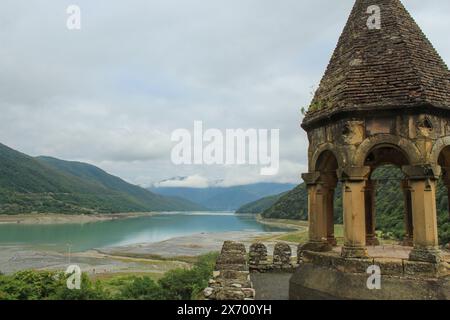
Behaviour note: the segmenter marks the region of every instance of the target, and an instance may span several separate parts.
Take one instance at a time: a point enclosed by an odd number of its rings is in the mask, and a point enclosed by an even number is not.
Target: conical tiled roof
[[[403,108],[432,107],[450,109],[450,73],[446,65],[432,45],[399,0],[357,0],[322,80],[303,123],[304,127],[343,112],[353,112],[357,110],[368,111],[396,108]],[[366,12],[371,5],[379,5],[381,22],[380,29],[369,29],[367,23],[371,14]]]

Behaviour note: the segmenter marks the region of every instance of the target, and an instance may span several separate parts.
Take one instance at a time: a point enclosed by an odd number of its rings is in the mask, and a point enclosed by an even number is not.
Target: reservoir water
[[[48,247],[49,249],[65,251],[69,246],[72,251],[82,251],[96,248],[162,241],[170,238],[200,233],[237,231],[275,232],[287,230],[259,223],[253,216],[243,215],[236,215],[232,213],[162,213],[157,215],[125,219],[79,224],[32,225],[14,224],[0,225],[0,245],[12,244],[29,245],[36,247]]]

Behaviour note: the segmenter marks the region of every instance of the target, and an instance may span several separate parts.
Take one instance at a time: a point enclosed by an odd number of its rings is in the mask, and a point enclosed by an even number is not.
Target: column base
[[[380,243],[377,237],[374,236],[366,238],[366,245],[369,246],[376,246],[380,245]]]
[[[333,247],[336,247],[337,245],[337,241],[335,237],[328,237],[327,240],[328,244]]]
[[[409,260],[413,261],[426,262],[437,264],[438,264],[443,261],[442,260],[442,255],[440,250],[436,247],[433,247],[429,248],[414,248],[411,252],[409,256]]]
[[[309,242],[301,246],[301,250],[304,251],[323,252],[331,251],[332,250],[332,246],[329,243],[321,241],[309,241]]]
[[[404,237],[404,238],[401,244],[403,246],[407,246],[412,247],[414,246],[413,239],[410,237]]]
[[[349,246],[345,245],[342,249],[341,256],[344,258],[353,258],[364,259],[369,257],[368,254],[367,249],[366,247],[358,246]]]

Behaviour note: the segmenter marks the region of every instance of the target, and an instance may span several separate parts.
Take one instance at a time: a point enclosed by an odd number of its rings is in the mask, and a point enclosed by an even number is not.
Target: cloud
[[[200,183],[199,176],[209,181],[224,180],[224,185],[269,180],[299,182],[299,170],[305,170],[307,163],[307,138],[300,126],[300,108],[308,105],[311,98],[311,88],[319,83],[352,6],[352,1],[306,0],[223,0],[132,0],[128,1],[76,0],[81,9],[82,31],[67,31],[66,26],[66,9],[73,1],[42,0],[38,2],[23,0],[2,0],[0,18],[0,142],[32,155],[49,155],[70,160],[80,160],[95,164],[131,182],[144,185],[176,176],[196,177],[191,183]],[[221,129],[234,128],[280,129],[280,174],[267,178],[259,176],[259,167],[175,166],[170,163],[171,131],[180,128],[191,129],[195,120],[202,120],[207,127]],[[446,61],[450,61],[450,45],[447,40],[450,23],[444,13],[450,11],[450,2],[442,0],[429,1],[411,0],[405,4]]]
[[[205,188],[210,186],[210,183],[207,178],[197,175],[193,175],[195,176],[184,177],[180,177],[168,179],[155,184],[154,186],[157,187],[182,187],[201,188]]]

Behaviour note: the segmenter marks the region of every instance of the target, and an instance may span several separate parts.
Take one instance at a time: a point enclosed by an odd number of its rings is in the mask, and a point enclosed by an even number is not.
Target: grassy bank
[[[117,300],[189,300],[199,298],[202,290],[206,287],[212,274],[217,256],[215,252],[198,257],[195,263],[189,268],[182,268],[171,270],[163,274],[114,274],[89,276],[83,272],[80,290],[69,290],[66,285],[67,276],[60,272],[44,271],[21,271],[11,275],[0,275],[0,300],[106,300],[110,299]]]
[[[290,229],[293,231],[288,231],[282,234],[264,236],[257,239],[260,241],[282,241],[298,243],[303,243],[307,241],[308,237],[308,222],[306,221],[290,219],[271,219],[262,217],[262,215],[257,215],[256,219],[261,223],[282,228]]]
[[[289,219],[267,219],[258,214],[257,219],[259,222],[279,227],[296,229],[295,231],[287,232],[281,235],[261,237],[257,240],[264,241],[282,241],[302,244],[308,242],[308,222],[306,221]],[[339,246],[343,245],[344,239],[344,229],[342,224],[336,224],[334,227],[334,234],[336,239]],[[387,233],[377,232],[377,236],[379,240],[382,244],[393,244],[397,242],[397,241],[392,235]]]
[[[269,219],[263,218],[259,215],[258,220],[262,223],[264,223],[280,227],[289,228],[295,229],[295,231],[290,231],[281,235],[262,237],[258,239],[261,241],[282,241],[296,243],[306,243],[308,240],[308,222],[306,221],[285,219]],[[340,245],[343,241],[343,225],[335,225],[335,235]]]

